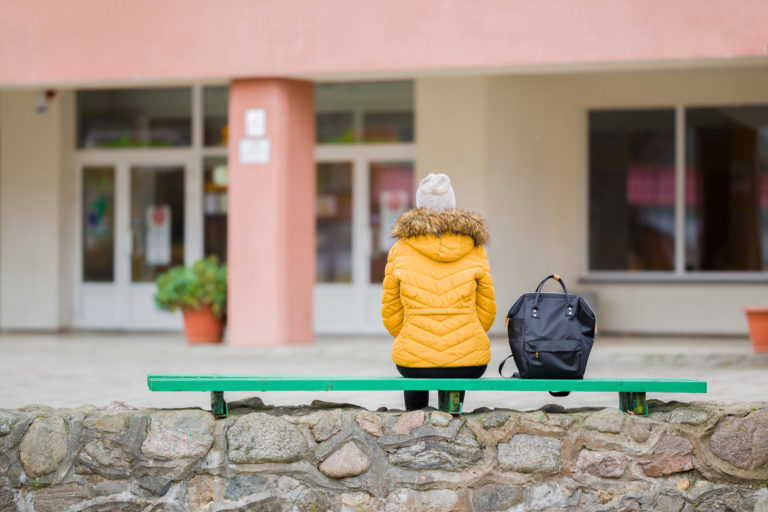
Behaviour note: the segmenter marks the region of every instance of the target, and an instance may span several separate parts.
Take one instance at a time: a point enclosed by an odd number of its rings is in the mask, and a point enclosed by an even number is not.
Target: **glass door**
[[[158,311],[154,305],[155,279],[161,273],[176,265],[189,264],[200,256],[200,249],[191,241],[199,241],[202,228],[200,194],[189,193],[199,180],[191,170],[194,166],[186,159],[168,155],[168,158],[118,158],[108,165],[85,162],[80,165],[80,188],[79,237],[81,241],[79,255],[79,274],[76,284],[75,327],[82,328],[149,330],[173,330],[181,328],[181,315]]]
[[[414,206],[414,180],[413,157],[411,148],[385,147],[336,146],[317,148],[316,155],[317,194],[316,199],[316,241],[315,330],[319,333],[360,333],[385,334],[380,315],[381,286],[388,253],[395,240],[391,238],[391,230],[400,214]]]

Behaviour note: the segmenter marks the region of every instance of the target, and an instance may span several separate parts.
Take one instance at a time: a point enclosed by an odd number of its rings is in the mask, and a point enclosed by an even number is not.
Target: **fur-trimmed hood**
[[[405,212],[399,217],[392,231],[394,237],[402,240],[430,258],[440,261],[451,261],[463,256],[475,247],[488,245],[489,239],[489,233],[484,220],[480,215],[462,210],[453,210],[437,211],[429,209],[417,209]]]
[[[451,210],[439,211],[423,208],[406,211],[400,215],[392,231],[392,236],[401,239],[426,235],[433,235],[439,237],[444,234],[449,233],[468,236],[473,239],[475,246],[487,246],[489,241],[489,233],[483,218],[478,214],[461,210]]]

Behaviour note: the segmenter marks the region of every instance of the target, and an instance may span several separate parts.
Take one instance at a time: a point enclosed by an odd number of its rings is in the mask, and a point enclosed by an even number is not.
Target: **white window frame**
[[[585,184],[583,195],[586,199],[583,213],[586,237],[584,247],[584,259],[585,265],[582,281],[606,282],[669,283],[726,283],[731,284],[768,282],[768,270],[758,271],[685,271],[685,114],[687,108],[703,108],[764,106],[768,103],[719,102],[710,104],[689,104],[634,106],[623,107],[619,106],[599,106],[587,108],[585,114],[584,166]],[[591,229],[589,212],[590,206],[590,192],[589,115],[592,111],[627,110],[653,110],[656,109],[674,109],[674,125],[675,153],[674,157],[675,177],[675,212],[674,269],[670,271],[603,271],[591,269],[590,254],[590,235]]]

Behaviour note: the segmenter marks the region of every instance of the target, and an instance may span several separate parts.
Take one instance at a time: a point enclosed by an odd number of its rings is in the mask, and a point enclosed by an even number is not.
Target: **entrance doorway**
[[[410,144],[356,145],[316,146],[317,184],[317,245],[314,328],[317,333],[385,334],[380,315],[381,288],[388,252],[394,242],[390,234],[397,217],[414,204],[414,147]]]
[[[175,265],[189,264],[200,258],[202,245],[201,170],[199,160],[191,158],[189,151],[173,150],[159,152],[155,150],[146,154],[133,152],[94,152],[79,155],[77,169],[77,242],[74,320],[75,328],[147,330],[179,330],[182,325],[180,313],[171,314],[159,311],[154,307],[155,277]]]

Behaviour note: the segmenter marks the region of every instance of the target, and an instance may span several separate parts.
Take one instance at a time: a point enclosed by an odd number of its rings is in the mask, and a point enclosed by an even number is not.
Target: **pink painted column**
[[[229,133],[228,292],[228,343],[236,345],[276,345],[313,342],[313,290],[315,278],[315,236],[314,89],[312,83],[285,79],[238,79],[231,82],[229,106]],[[251,120],[249,134],[246,129],[246,116]]]

